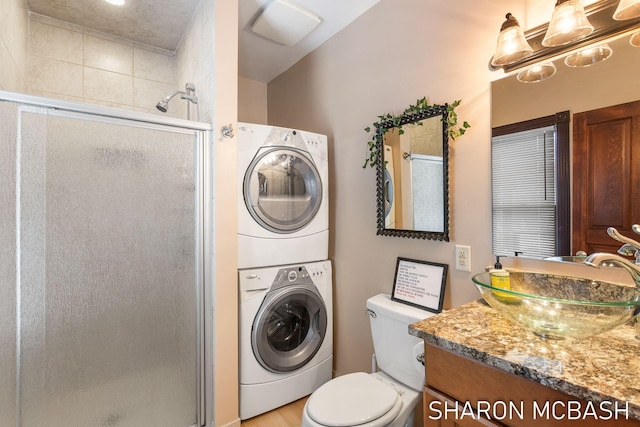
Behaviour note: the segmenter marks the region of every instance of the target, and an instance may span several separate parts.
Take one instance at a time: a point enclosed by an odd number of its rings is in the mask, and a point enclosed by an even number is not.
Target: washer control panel
[[[331,275],[330,266],[325,262],[317,262],[315,263],[297,265],[279,269],[274,279],[271,290],[274,290],[284,286],[297,285],[320,285],[331,279]]]
[[[314,284],[309,273],[304,265],[298,266],[293,266],[279,270],[274,281],[272,288],[273,289],[283,285],[309,285]]]
[[[252,296],[258,291],[272,291],[282,287],[295,285],[304,286],[311,286],[322,287],[331,286],[332,274],[332,268],[331,261],[322,261],[277,267],[271,267],[251,269],[239,270],[239,288],[243,296]]]

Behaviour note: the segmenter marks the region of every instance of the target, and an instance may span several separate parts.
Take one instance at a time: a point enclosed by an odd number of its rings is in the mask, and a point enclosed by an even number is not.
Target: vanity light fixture
[[[552,21],[524,32],[524,37],[532,51],[515,60],[501,61],[500,51],[496,53],[490,62],[491,70],[503,69],[506,73],[520,71],[520,81],[532,82],[537,80],[533,76],[548,78],[552,75],[540,74],[538,69],[529,69],[535,65],[546,64],[549,73],[552,69],[546,63],[566,57],[565,64],[571,66],[588,66],[608,58],[612,53],[612,48],[603,45],[613,39],[629,35],[635,32],[640,33],[640,12],[634,17],[630,11],[636,7],[640,10],[640,0],[600,0],[583,7],[578,0],[557,0]],[[562,15],[567,23],[573,19],[580,31],[575,32],[557,30],[557,22],[562,22]],[[567,18],[566,9],[580,12],[578,18]],[[618,16],[631,16],[627,19],[615,19],[614,13],[618,10],[629,12]],[[630,41],[632,45],[640,47],[640,34],[632,37]],[[595,46],[599,47],[591,49],[591,56],[584,56],[589,51],[583,51]],[[506,30],[504,24],[502,30]]]
[[[583,38],[593,32],[594,28],[589,21],[586,16],[584,8],[579,0],[557,0],[555,8],[545,36],[541,45],[548,47],[561,46]]]
[[[545,62],[547,63],[537,64],[532,66],[517,74],[517,80],[524,83],[536,83],[544,80],[548,78],[553,76],[556,72],[556,68],[553,62]]]
[[[625,20],[640,17],[640,0],[621,0],[616,10],[613,15],[614,20]]]
[[[613,53],[612,48],[606,43],[600,45],[583,49],[570,55],[565,58],[565,65],[572,67],[583,67],[590,66],[608,59]]]
[[[517,20],[511,13],[507,13],[498,38],[496,50],[491,62],[492,66],[499,67],[513,63],[529,55],[533,50],[525,38],[524,33]]]
[[[104,0],[112,5],[121,6],[125,4],[125,0]]]

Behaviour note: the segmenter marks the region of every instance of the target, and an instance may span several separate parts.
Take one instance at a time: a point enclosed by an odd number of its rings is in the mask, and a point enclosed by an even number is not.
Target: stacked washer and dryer
[[[240,404],[240,419],[245,420],[310,394],[332,377],[333,348],[332,269],[328,256],[328,168],[326,136],[298,130],[239,122],[238,149],[239,193],[238,220]]]

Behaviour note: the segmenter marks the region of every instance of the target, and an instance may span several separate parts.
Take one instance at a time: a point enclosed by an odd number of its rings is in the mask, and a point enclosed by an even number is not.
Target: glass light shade
[[[625,20],[640,17],[640,0],[621,0],[619,3],[617,8],[613,15],[613,19],[618,20]]]
[[[572,67],[586,67],[603,61],[609,58],[613,53],[613,51],[609,45],[605,43],[600,45],[586,48],[572,54],[565,58],[565,65]]]
[[[555,65],[551,62],[546,62],[548,63],[537,64],[517,74],[517,80],[524,83],[536,83],[544,80],[552,76],[556,73],[556,69]]]
[[[593,32],[594,28],[590,23],[587,18],[583,7],[579,0],[558,0],[555,8],[545,36],[542,42],[543,46],[550,47],[563,45],[584,37]]]
[[[640,32],[635,32],[637,33],[632,34],[629,41],[632,46],[636,47],[640,47]]]
[[[525,38],[524,33],[517,21],[510,13],[506,15],[507,20],[503,23],[499,37],[498,36],[496,51],[491,62],[491,66],[501,67],[515,62],[529,55],[533,50]]]

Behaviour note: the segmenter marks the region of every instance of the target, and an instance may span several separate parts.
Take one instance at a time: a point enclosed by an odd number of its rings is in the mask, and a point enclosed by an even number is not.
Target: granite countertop
[[[570,338],[562,340],[544,340],[520,326],[505,319],[495,310],[481,300],[457,307],[411,325],[409,333],[443,349],[484,363],[506,372],[521,376],[562,392],[597,404],[606,401],[623,403],[628,402],[629,417],[640,420],[640,340],[635,340],[632,326],[624,325],[606,333],[586,338]]]

